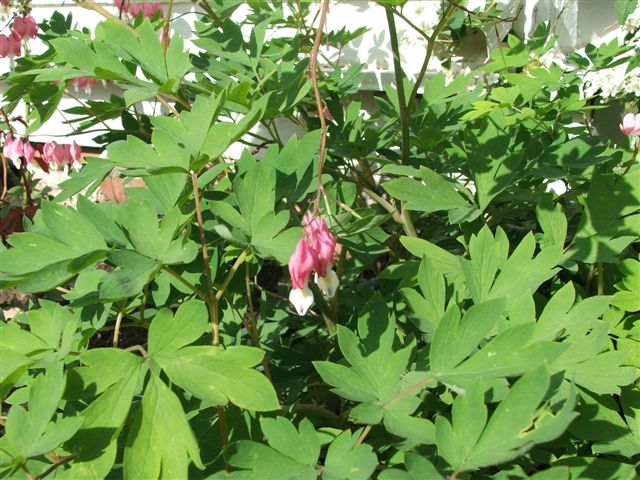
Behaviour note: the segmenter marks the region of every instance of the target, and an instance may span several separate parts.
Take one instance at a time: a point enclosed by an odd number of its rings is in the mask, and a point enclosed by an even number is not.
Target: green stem
[[[404,87],[404,73],[402,69],[397,32],[395,22],[393,11],[389,8],[385,8],[385,11],[388,25],[393,56],[394,72],[398,98],[401,129],[401,144],[402,142],[401,152],[402,164],[408,163],[409,157],[409,150],[410,146],[409,141],[409,109],[406,102]]]
[[[311,282],[310,281],[309,287],[313,293],[315,301],[322,315],[326,325],[328,332],[332,335],[337,332],[336,325],[334,317],[335,312],[332,312],[329,304],[328,304],[318,286]]]
[[[247,247],[236,259],[236,260],[227,274],[221,285],[218,289],[215,295],[214,300],[218,303],[222,297],[227,287],[235,275],[239,267],[246,258],[249,251]]]
[[[210,262],[209,258],[202,214],[198,184],[198,178],[196,172],[191,172],[191,177],[194,194],[196,216],[199,229],[202,251],[202,255],[205,273],[205,277],[207,284],[207,295],[205,295],[210,317],[212,334],[212,342],[213,346],[219,346],[219,319],[218,306],[213,293],[213,284],[211,276]]]
[[[116,320],[113,337],[113,348],[118,348],[119,333],[121,325],[123,314],[123,310],[120,310],[117,315]]]
[[[222,28],[223,26],[223,22],[221,19],[211,7],[208,3],[208,0],[199,0],[201,1],[196,0],[192,0],[192,1],[204,9],[213,19],[217,27]]]
[[[162,31],[162,37],[161,41],[162,41],[163,52],[165,57],[169,46],[169,31],[173,6],[173,0],[169,0],[167,9],[166,16]]]
[[[39,480],[43,479],[53,472],[59,467],[69,462],[79,455],[74,453],[70,455],[59,458],[56,462],[41,474],[36,477],[35,476],[35,480]]]
[[[254,344],[257,348],[262,349],[259,332],[257,326],[257,320],[251,296],[250,280],[249,273],[249,266],[248,262],[245,266],[245,285],[249,315],[247,321],[247,330]],[[271,383],[273,383],[266,352],[262,360],[262,364],[265,374]]]
[[[206,302],[208,300],[208,296],[204,292],[188,281],[177,272],[167,265],[163,265],[161,269],[169,274],[192,291],[202,300]]]
[[[604,295],[604,266],[602,262],[598,262],[597,267],[598,276],[597,281],[598,295],[600,296]]]
[[[418,91],[426,73],[431,56],[432,57],[438,37],[455,8],[454,4],[451,4],[444,13],[439,22],[434,29],[432,34],[427,42],[427,51],[420,71],[418,75],[414,86],[406,104],[411,105],[414,101],[417,95]]]
[[[415,392],[420,390],[426,386],[429,382],[433,380],[433,376],[429,375],[426,378],[402,391],[390,400],[385,403],[382,407],[385,408],[390,406],[401,400],[407,396]],[[372,425],[367,425],[359,437],[355,445],[357,446],[363,443],[363,442],[372,428]]]
[[[400,214],[402,224],[404,228],[406,234],[410,237],[418,237],[417,232],[414,225],[411,217],[409,213],[405,208],[404,203],[402,203],[401,210],[401,216]]]
[[[638,155],[638,153],[640,149],[640,138],[637,142],[635,149],[631,158],[629,162],[626,164],[624,172],[623,171],[622,176],[626,175],[635,162],[636,159]]]

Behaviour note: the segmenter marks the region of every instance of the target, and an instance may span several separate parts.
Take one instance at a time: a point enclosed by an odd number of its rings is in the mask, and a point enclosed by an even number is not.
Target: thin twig
[[[36,477],[33,476],[24,462],[20,464],[21,469],[25,472],[26,475],[28,480],[36,480]]]
[[[385,403],[382,407],[383,409],[388,407],[394,404],[412,393],[425,387],[434,377],[430,375],[421,381],[402,391],[390,400]],[[356,446],[360,445],[365,439],[369,433],[373,425],[367,425],[359,437],[355,445]]]
[[[388,201],[374,192],[367,188],[362,188],[362,191],[391,214],[397,223],[401,224],[407,236],[414,237],[418,237],[412,220],[406,209],[400,211]]]
[[[207,1],[203,0],[199,1],[197,0],[193,2],[195,3],[201,7],[213,18],[215,23],[217,27],[221,28],[223,27],[223,23],[221,19],[211,7]]]
[[[563,5],[561,9],[556,17],[552,26],[549,33],[550,36],[554,34],[558,23],[562,15],[563,15],[571,0],[566,0]]]
[[[401,152],[402,164],[408,163],[410,146],[409,141],[409,108],[406,101],[404,86],[404,73],[402,67],[397,33],[393,11],[389,8],[385,8],[386,17],[388,26],[393,57],[394,72],[398,101],[400,122],[401,126]]]
[[[494,20],[498,23],[506,23],[513,22],[517,20],[519,15],[522,10],[523,6],[521,4],[515,16],[504,18],[490,14],[479,12],[472,11],[465,7],[451,0],[448,0],[450,4],[470,15],[480,16]]]
[[[314,202],[314,213],[318,214],[319,208],[320,198],[324,193],[324,187],[322,181],[322,175],[325,156],[327,131],[326,130],[326,121],[323,110],[324,109],[318,84],[318,55],[322,40],[323,29],[325,24],[329,6],[329,0],[321,0],[319,22],[317,27],[315,39],[310,55],[310,60],[309,69],[314,92],[316,106],[321,126],[321,135],[319,151],[319,158],[317,179],[318,185],[316,198]]]
[[[364,429],[361,433],[361,434],[358,438],[354,446],[354,449],[361,445],[366,438],[372,428],[373,425],[369,424]]]
[[[101,119],[99,114],[94,111],[89,105],[85,104],[78,98],[70,92],[68,88],[64,90],[64,94],[69,97],[75,100],[92,115],[101,123],[104,125],[107,130],[107,131],[111,131],[112,129],[106,124],[104,120]]]
[[[226,422],[225,410],[224,406],[217,406],[219,427],[220,428],[222,449],[226,449],[229,441],[228,436],[228,428]],[[225,469],[228,473],[231,469],[226,459],[224,459],[224,463]]]
[[[207,299],[207,304],[209,309],[212,333],[212,342],[214,346],[218,346],[220,342],[219,339],[219,322],[217,304],[213,296],[213,284],[211,276],[210,262],[208,252],[203,220],[198,186],[197,181],[197,174],[191,171],[191,178],[193,187],[197,220],[199,228],[200,237],[202,248],[202,255],[203,259],[208,292]]]
[[[160,94],[156,94],[155,98],[164,106],[177,117],[179,116],[179,112],[164,99]]]
[[[638,153],[640,149],[640,139],[638,139],[638,140],[631,158],[629,162],[626,164],[624,172],[623,171],[622,176],[626,175],[629,171],[635,162],[638,155]]]
[[[426,73],[430,59],[432,56],[438,37],[454,10],[454,6],[450,5],[441,18],[439,22],[434,29],[433,33],[428,41],[427,50],[421,69],[416,79],[415,84],[407,101],[407,107],[410,109],[417,95],[418,91]]]
[[[214,297],[216,304],[220,301],[229,284],[235,275],[239,267],[245,259],[248,253],[248,249],[245,249],[236,259],[236,260],[227,274],[227,275],[218,289]]]
[[[46,477],[54,471],[59,467],[69,462],[75,458],[79,454],[70,454],[59,459],[51,466],[41,474],[36,477],[35,476],[35,480],[40,480]]]
[[[249,266],[248,262],[245,266],[245,284],[249,314],[248,320],[249,326],[247,329],[256,347],[262,349],[259,333],[257,327],[257,320],[255,314],[251,293],[249,273]],[[265,374],[271,383],[273,383],[267,358],[265,353],[262,359],[262,364]]]
[[[598,262],[597,267],[597,271],[598,275],[597,280],[597,287],[598,295],[600,296],[604,295],[604,266],[602,262]]]
[[[147,365],[150,370],[152,369],[151,361],[149,357],[148,353],[145,348],[141,345],[135,345],[125,348],[125,351],[131,352],[136,351],[137,351],[142,354],[143,357]]]
[[[192,291],[201,299],[206,302],[208,300],[208,296],[204,292],[194,285],[192,284],[177,272],[167,265],[163,265],[162,270],[166,272],[175,278]]]
[[[169,29],[170,25],[173,6],[173,0],[169,0],[166,15],[165,21],[163,26],[162,35],[162,40],[163,51],[165,56],[170,42],[169,35]]]
[[[0,197],[1,200],[4,200],[7,194],[8,188],[7,176],[8,172],[8,166],[6,160],[6,159],[3,153],[0,153],[0,158],[2,162],[3,174],[3,181],[2,194]]]
[[[429,35],[416,25],[398,9],[394,9],[393,12],[404,21],[415,31],[426,40],[429,41],[430,39]],[[378,4],[386,8],[384,4],[379,1],[377,1]]]

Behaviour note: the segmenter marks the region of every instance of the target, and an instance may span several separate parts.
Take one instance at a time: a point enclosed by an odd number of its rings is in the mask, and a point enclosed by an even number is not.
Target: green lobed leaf
[[[125,479],[187,478],[188,466],[192,462],[199,468],[204,468],[201,461],[199,448],[179,399],[159,378],[152,376],[145,389],[141,404],[134,416],[132,425],[128,432],[124,455],[123,473]]]

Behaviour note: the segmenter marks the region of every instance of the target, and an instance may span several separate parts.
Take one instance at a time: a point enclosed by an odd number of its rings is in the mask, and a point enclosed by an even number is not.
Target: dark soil
[[[131,346],[138,345],[146,346],[147,340],[147,329],[140,327],[127,327],[121,329],[118,338],[118,348],[127,348]],[[89,343],[89,348],[113,347],[114,330],[108,331],[99,331],[92,337]]]

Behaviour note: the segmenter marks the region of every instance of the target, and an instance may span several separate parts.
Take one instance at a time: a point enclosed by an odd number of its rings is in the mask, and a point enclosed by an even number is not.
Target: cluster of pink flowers
[[[161,2],[136,2],[129,0],[115,0],[115,5],[121,10],[126,13],[129,13],[131,16],[136,17],[140,11],[145,18],[151,18],[158,12],[160,12],[160,16],[163,17],[163,7]]]
[[[35,150],[28,141],[23,141],[17,137],[7,137],[4,142],[3,148],[3,152],[6,158],[10,159],[15,166],[19,169],[20,167],[20,158],[23,157],[27,165],[32,162],[35,156]]]
[[[43,146],[39,164],[47,170],[50,166],[59,167],[72,166],[81,159],[81,148],[75,141],[70,144],[62,144],[52,141]],[[27,141],[14,136],[5,138],[3,146],[3,152],[6,158],[10,159],[18,170],[21,166],[21,157],[25,162],[25,166],[30,167],[34,160],[39,161],[36,157],[36,149]]]
[[[324,219],[316,217],[309,212],[304,218],[303,222],[304,230],[303,235],[289,261],[289,270],[292,282],[292,288],[289,298],[299,315],[304,315],[312,305],[314,300],[313,295],[308,286],[308,279],[315,270],[315,281],[319,288],[328,296],[334,296],[338,286],[339,281],[332,267],[337,240],[328,228]]]
[[[0,58],[20,56],[22,53],[22,41],[26,38],[36,38],[38,28],[34,18],[30,15],[22,17],[15,17],[12,26],[12,31],[8,36],[4,34],[0,34]]]
[[[91,87],[98,81],[94,78],[88,77],[80,77],[73,79],[69,82],[69,86],[75,87],[74,88],[77,93],[79,87],[83,89],[85,93],[90,94],[91,92]]]
[[[74,141],[70,144],[59,144],[55,141],[52,141],[45,144],[42,151],[42,158],[47,165],[56,164],[60,167],[67,165],[71,166],[81,158],[81,147]]]
[[[621,132],[625,135],[636,135],[640,136],[640,113],[638,114],[629,113],[624,116],[623,121],[620,125]]]

